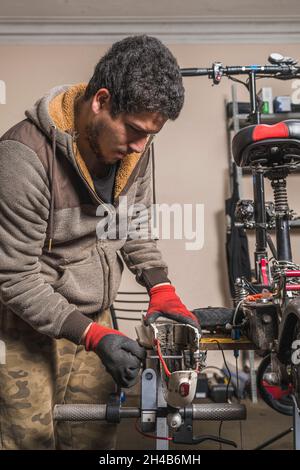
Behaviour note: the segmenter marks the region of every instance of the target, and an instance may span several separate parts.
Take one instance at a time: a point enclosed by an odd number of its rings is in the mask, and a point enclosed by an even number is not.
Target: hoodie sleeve
[[[2,303],[38,331],[49,336],[56,338],[64,337],[75,343],[79,343],[85,329],[91,321],[78,311],[75,305],[70,304],[65,297],[54,291],[50,284],[45,281],[41,274],[41,266],[39,261],[45,241],[50,204],[50,195],[48,177],[41,162],[35,152],[20,142],[5,140],[0,143],[0,290],[0,298]]]
[[[137,282],[146,287],[148,291],[156,284],[170,281],[167,276],[168,270],[166,263],[163,261],[161,253],[157,247],[157,242],[152,238],[151,227],[152,205],[152,190],[151,163],[150,152],[148,152],[145,171],[138,177],[138,185],[135,200],[135,205],[136,211],[130,218],[128,236],[127,240],[121,251],[122,256],[128,268],[135,274]],[[136,231],[136,226],[140,226],[140,230]]]

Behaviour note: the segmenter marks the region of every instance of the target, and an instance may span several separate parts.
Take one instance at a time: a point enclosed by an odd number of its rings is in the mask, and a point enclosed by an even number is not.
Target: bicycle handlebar
[[[300,74],[300,67],[291,64],[271,65],[265,65],[263,66],[259,65],[237,66],[224,66],[219,62],[213,63],[211,68],[184,68],[180,70],[183,77],[192,76],[208,76],[208,78],[213,79],[214,83],[218,84],[223,76],[242,75],[248,75],[253,74],[261,76],[276,76],[273,78],[292,78]]]
[[[244,404],[234,403],[210,403],[206,404],[192,404],[192,415],[194,420],[218,421],[233,420],[242,420],[246,419],[246,408]],[[107,405],[76,404],[66,404],[64,405],[55,405],[53,413],[54,420],[59,421],[98,421],[107,420]],[[141,414],[140,408],[134,407],[120,407],[119,412],[119,418],[138,418]],[[179,409],[178,412],[184,417],[184,409]]]

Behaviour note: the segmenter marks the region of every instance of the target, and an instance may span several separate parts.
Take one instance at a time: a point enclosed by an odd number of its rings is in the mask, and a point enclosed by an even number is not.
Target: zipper
[[[109,274],[110,268],[106,258],[105,253],[98,245],[96,242],[96,250],[97,250],[103,275],[103,291],[102,308],[104,304],[108,301],[109,293]],[[89,192],[94,198],[97,202],[101,203],[110,215],[114,215],[111,211],[102,200],[98,195],[90,186],[86,180],[75,158],[76,168],[79,175],[83,181]],[[101,250],[106,265],[107,273],[102,263],[101,255],[99,250]]]

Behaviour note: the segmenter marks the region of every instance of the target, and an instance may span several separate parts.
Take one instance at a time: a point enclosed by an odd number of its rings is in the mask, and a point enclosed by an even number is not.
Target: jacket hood
[[[50,113],[49,106],[53,99],[58,96],[63,94],[73,85],[61,85],[53,88],[46,94],[35,103],[32,108],[26,110],[25,114],[27,118],[31,121],[51,140],[53,132],[52,130],[55,125],[54,121]],[[56,134],[56,141],[59,146],[66,149],[68,145],[72,139],[72,135],[69,134],[58,128]]]

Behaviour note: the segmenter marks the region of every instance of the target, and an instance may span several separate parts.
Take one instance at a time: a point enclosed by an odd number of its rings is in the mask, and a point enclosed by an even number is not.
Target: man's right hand
[[[135,341],[129,338],[119,331],[102,326],[96,323],[92,323],[85,336],[84,341],[86,350],[93,350],[100,358],[106,369],[112,376],[116,383],[120,386],[130,388],[137,382],[141,364],[144,360],[146,356],[146,351]]]

